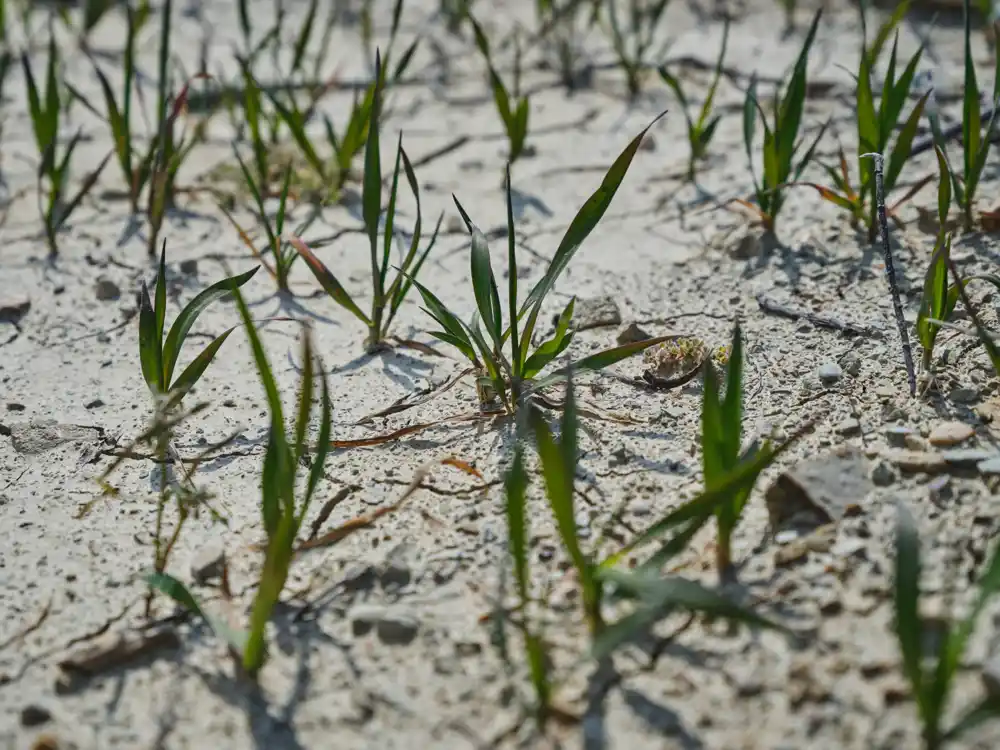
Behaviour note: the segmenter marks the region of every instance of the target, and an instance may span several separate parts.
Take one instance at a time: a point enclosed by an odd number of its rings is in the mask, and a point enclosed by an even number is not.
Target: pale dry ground
[[[337,547],[307,555],[294,568],[288,589],[308,588],[309,610],[293,600],[274,617],[272,658],[257,690],[235,679],[223,645],[199,622],[178,626],[181,647],[98,677],[71,695],[56,694],[57,663],[68,643],[108,624],[114,630],[140,626],[143,588],[133,577],[149,563],[155,464],[129,460],[114,480],[122,495],[77,518],[108,458],[87,453],[97,432],[35,455],[0,437],[0,644],[50,610],[40,628],[0,653],[0,748],[26,748],[41,731],[57,737],[61,748],[468,748],[484,746],[515,723],[518,703],[481,615],[490,609],[505,537],[499,481],[511,438],[509,424],[449,425],[393,444],[331,454],[324,499],[346,484],[358,487],[334,512],[330,525],[398,497],[420,465],[452,455],[476,464],[491,486],[485,490],[461,473],[440,468],[407,507]],[[744,223],[736,213],[708,209],[704,195],[674,179],[687,159],[682,116],[657,82],[634,106],[627,107],[605,43],[594,36],[587,49],[599,66],[595,89],[567,97],[531,53],[524,85],[534,88],[531,144],[538,153],[513,169],[526,284],[537,277],[571,217],[625,143],[665,106],[675,109],[654,128],[603,223],[587,242],[548,303],[556,313],[570,296],[614,295],[625,321],[639,320],[651,332],[688,331],[719,345],[740,317],[748,343],[748,430],[793,429],[812,416],[823,420],[781,465],[843,443],[862,446],[872,459],[885,448],[884,427],[898,420],[922,430],[949,417],[978,424],[970,407],[943,396],[909,400],[878,253],[810,192],[794,193],[781,219],[781,247],[750,259],[735,258],[716,238]],[[776,569],[763,501],[755,495],[736,541],[742,581],[762,609],[809,634],[802,646],[781,637],[695,625],[679,636],[651,666],[637,647],[616,657],[617,676],[577,666],[588,645],[547,513],[538,495],[532,505],[534,571],[554,581],[556,602],[547,630],[564,684],[560,694],[584,719],[553,732],[563,746],[597,748],[910,748],[919,741],[915,712],[906,695],[890,625],[891,538],[896,500],[911,506],[927,545],[926,585],[934,605],[948,587],[961,597],[999,522],[990,489],[974,475],[934,482],[903,476],[866,497],[861,515],[841,522],[832,550],[812,553],[797,567]],[[92,200],[73,218],[57,263],[47,264],[33,194],[13,201],[0,243],[0,305],[30,299],[21,334],[0,347],[0,422],[8,426],[42,419],[98,427],[127,441],[146,425],[150,402],[138,366],[135,322],[114,328],[135,306],[133,291],[154,273],[144,254],[144,229],[129,235],[126,205]],[[421,44],[409,83],[393,91],[382,144],[392,144],[400,127],[414,159],[466,134],[467,145],[419,169],[427,225],[444,209],[447,228],[424,273],[424,282],[464,316],[473,310],[465,234],[456,228],[451,191],[485,230],[503,226],[503,138],[473,45],[446,35],[427,0],[406,6],[403,43],[418,33],[440,45]],[[649,421],[636,427],[594,421],[583,445],[580,524],[591,537],[624,501],[628,526],[641,528],[699,487],[699,385],[654,394],[605,378],[588,378],[583,395],[608,411]],[[228,528],[204,518],[188,525],[170,569],[186,582],[194,553],[221,540],[229,556],[235,617],[241,617],[260,568],[258,486],[267,410],[246,342],[237,331],[193,395],[214,405],[181,433],[181,452],[244,430],[227,455],[204,466],[198,479],[213,491]],[[337,437],[359,437],[475,408],[471,382],[420,408],[367,428],[351,424],[414,390],[442,383],[462,368],[458,361],[402,352],[362,357],[362,329],[324,297],[282,302],[263,273],[244,289],[258,317],[287,314],[311,318],[330,377]],[[172,315],[205,284],[253,264],[213,203],[193,200],[166,225]],[[855,11],[835,2],[821,27],[811,63],[811,78],[832,86],[807,104],[810,133],[828,116],[847,147],[853,149],[851,83],[859,30]],[[727,63],[742,72],[779,77],[797,55],[802,31],[785,36],[775,3],[754,0],[739,10]],[[718,103],[725,115],[700,187],[722,201],[751,189],[739,127],[743,80],[722,82]],[[3,166],[9,194],[33,186],[34,158],[21,75],[13,71],[4,101]],[[662,30],[669,56],[713,60],[723,26],[676,1]],[[951,16],[935,28],[923,67],[933,69],[948,116],[956,116],[961,54],[960,28]],[[762,314],[754,298],[760,293],[886,331],[886,336],[854,338]],[[911,321],[933,240],[912,223],[893,237]],[[944,368],[942,393],[972,385],[986,401],[994,390],[985,356],[958,337],[941,335],[959,361]],[[361,606],[385,604],[420,623],[417,637],[405,646],[351,631]],[[363,300],[368,292],[367,252],[361,234],[348,234],[320,254]],[[262,335],[286,398],[297,388],[297,325],[272,321]],[[377,567],[403,542],[413,580],[399,591],[376,583],[354,594],[341,583],[368,563]],[[211,59],[233,72],[231,49],[238,33],[231,2],[202,3],[203,26],[212,29]],[[219,116],[184,174],[187,181],[230,156],[231,131]],[[969,702],[980,690],[977,669],[996,638],[992,611],[974,642],[956,702]],[[974,235],[956,242],[955,255],[967,272],[994,267],[1000,250],[994,237]],[[355,28],[335,34],[332,61],[345,79],[367,75]],[[93,135],[76,165],[81,175],[110,148],[106,128],[77,106],[73,119]],[[180,58],[194,60],[204,30],[198,20],[178,12],[174,40]],[[532,16],[528,2],[499,2],[482,20],[498,32]],[[861,368],[827,390],[819,386],[816,369],[853,351]],[[360,225],[359,210],[331,207],[306,237]],[[427,341],[428,320],[411,300],[400,316],[397,333]],[[216,334],[238,319],[234,306],[220,303],[201,318],[197,331]],[[87,64],[66,45],[69,77],[87,95],[100,95]],[[617,328],[579,333],[573,355],[613,343]],[[689,557],[689,573],[714,583],[705,537]],[[94,46],[114,50],[123,33],[115,20],[103,23]],[[28,705],[49,710],[52,722],[37,729],[21,725]],[[335,91],[322,105],[339,123],[352,95]],[[104,277],[124,290],[118,301],[97,301],[94,284]],[[981,192],[984,207],[996,204],[996,157]],[[915,180],[934,167],[926,153],[907,168],[903,180]],[[499,744],[544,747],[525,727]],[[926,20],[904,27],[900,48],[911,51]],[[989,54],[977,35],[982,86],[991,87]],[[968,739],[964,747],[996,747],[995,728]],[[211,608],[221,608],[216,589],[195,587]],[[525,689],[521,655],[514,649],[516,690]],[[860,435],[837,434],[849,417],[860,421]],[[706,74],[687,71],[692,91],[702,92]],[[148,43],[142,66],[154,70],[155,41]],[[184,260],[198,260],[196,277],[179,272]],[[987,446],[996,434],[982,425],[975,439]],[[657,627],[667,634],[684,621],[678,617]],[[298,289],[315,287],[299,266]],[[103,186],[115,187],[116,172],[109,166]],[[930,188],[914,204],[932,205]],[[0,343],[15,330],[0,323]],[[617,370],[638,375],[637,361]]]

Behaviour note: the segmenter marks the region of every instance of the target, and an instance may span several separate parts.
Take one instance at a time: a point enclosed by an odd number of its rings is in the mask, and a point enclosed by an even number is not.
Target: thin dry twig
[[[859,335],[873,337],[880,336],[881,332],[877,329],[861,326],[832,317],[792,307],[781,303],[763,294],[758,294],[756,300],[761,310],[766,313],[794,320],[804,319],[816,326],[836,330],[849,335]]]

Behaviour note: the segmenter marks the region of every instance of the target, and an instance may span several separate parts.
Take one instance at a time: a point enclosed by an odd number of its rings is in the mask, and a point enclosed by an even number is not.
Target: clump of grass
[[[629,99],[634,100],[641,92],[644,76],[649,65],[649,55],[662,19],[670,0],[629,0],[625,11],[627,27],[623,27],[619,14],[619,3],[611,2],[606,4],[607,18],[603,25],[609,37],[618,64],[625,76]]]
[[[318,356],[314,354],[308,328],[302,336],[302,376],[294,432],[287,434],[280,395],[269,363],[245,302],[236,286],[231,286],[250,343],[259,375],[266,394],[270,416],[269,438],[263,464],[261,510],[267,541],[263,570],[251,612],[250,626],[243,658],[243,668],[251,675],[256,675],[266,660],[266,626],[285,585],[295,549],[296,537],[323,473],[330,442],[332,409],[325,372]],[[320,379],[320,426],[314,449],[310,452],[307,439],[307,432],[313,408],[314,380]],[[297,477],[300,464],[307,457],[311,463],[305,488],[297,502]]]
[[[454,35],[459,35],[463,26],[471,19],[471,11],[474,4],[475,0],[439,0],[439,8],[438,12],[444,17],[447,31]]]
[[[1000,106],[1000,51],[996,51],[996,65],[992,100],[993,107],[983,134],[979,100],[980,95],[971,47],[971,13],[969,0],[964,0],[964,86],[962,132],[963,156],[961,174],[951,166],[950,161],[946,159],[952,183],[952,191],[957,207],[961,210],[965,227],[968,231],[973,225],[977,191],[993,138],[997,107]],[[932,111],[929,120],[938,145],[944,152],[945,142],[937,114]]]
[[[349,311],[369,329],[365,348],[371,353],[385,346],[393,320],[435,243],[440,225],[439,219],[427,248],[419,251],[422,229],[419,188],[414,170],[402,146],[402,135],[399,141],[386,212],[382,249],[379,248],[379,227],[382,214],[382,188],[379,125],[382,85],[381,64],[376,54],[376,83],[372,99],[366,147],[362,202],[363,219],[369,241],[373,292],[371,313],[365,314],[339,281],[300,238],[293,236],[288,239],[293,247],[303,258],[316,279],[333,300]],[[391,284],[387,284],[392,242],[395,235],[395,213],[401,165],[416,202],[417,217],[410,245]]]
[[[234,328],[226,330],[209,343],[175,379],[174,375],[182,347],[198,317],[212,304],[228,295],[232,288],[242,286],[256,274],[257,268],[215,283],[200,293],[189,302],[177,317],[164,338],[166,310],[166,265],[165,260],[166,242],[162,247],[153,300],[151,300],[146,282],[141,283],[139,325],[139,351],[142,373],[147,386],[154,395],[184,395],[194,387]]]
[[[956,622],[947,622],[940,645],[933,654],[927,655],[926,640],[928,624],[920,613],[920,583],[921,565],[920,542],[913,518],[902,504],[898,511],[895,547],[895,580],[894,584],[895,630],[901,653],[904,673],[912,689],[922,727],[923,747],[927,750],[935,750],[955,744],[969,732],[990,720],[1000,718],[1000,697],[986,696],[960,713],[950,726],[945,726],[945,716],[955,678],[959,670],[968,641],[982,612],[1000,588],[1000,548],[995,549],[979,580],[977,594],[966,617]]]
[[[752,80],[747,92],[743,109],[744,142],[754,186],[755,204],[739,201],[745,206],[755,212],[766,229],[773,232],[785,198],[784,188],[790,183],[797,181],[806,167],[812,160],[816,148],[826,129],[826,123],[819,131],[816,137],[802,156],[797,158],[803,144],[799,139],[807,87],[807,70],[808,58],[822,14],[821,8],[815,15],[783,95],[777,92],[772,105],[772,124],[768,125],[768,117],[758,100],[756,79]],[[759,183],[753,165],[753,149],[758,118],[763,125],[762,163],[763,167]]]
[[[832,188],[811,184],[823,198],[848,212],[853,223],[866,226],[870,242],[874,240],[878,229],[874,173],[863,160],[868,153],[886,154],[888,163],[883,178],[885,194],[892,193],[910,155],[913,142],[930,93],[925,93],[916,103],[904,121],[899,122],[924,50],[922,45],[913,55],[900,75],[896,79],[898,34],[895,30],[909,8],[909,1],[899,4],[890,18],[883,24],[871,46],[867,46],[867,40],[864,5],[861,10],[862,44],[855,96],[858,146],[858,172],[861,182],[856,188],[852,185],[846,158],[841,150],[839,167],[823,166],[833,184]],[[879,103],[876,109],[872,77],[881,50],[895,31],[893,42]],[[933,178],[929,176],[913,185],[889,210],[890,216]],[[895,141],[890,151],[890,143],[895,132]]]
[[[79,128],[66,145],[61,147],[59,140],[60,123],[65,107],[59,75],[59,56],[53,32],[50,28],[44,89],[39,88],[27,53],[22,54],[21,60],[27,92],[29,113],[40,160],[38,171],[39,191],[42,196],[40,206],[49,253],[52,258],[58,254],[57,236],[97,181],[111,156],[110,151],[94,171],[87,175],[75,194],[70,192],[70,172],[72,157],[83,136],[83,130]]]
[[[488,68],[495,105],[504,127],[508,142],[508,152],[507,161],[511,165],[523,155],[528,134],[530,108],[529,97],[520,95],[520,50],[517,46],[512,93],[507,87],[497,72],[492,60],[489,40],[479,23],[470,16],[470,22],[473,28],[477,46]]]
[[[669,72],[665,66],[659,66],[659,75],[673,91],[681,104],[686,121],[689,146],[688,179],[694,182],[698,162],[705,158],[708,148],[722,115],[714,115],[712,110],[715,94],[721,77],[727,46],[730,26],[728,19],[724,27],[723,38],[712,81],[696,120],[692,118],[688,100],[679,79]]]
[[[471,324],[464,323],[422,284],[414,282],[424,301],[424,309],[441,328],[430,335],[453,346],[469,360],[477,374],[481,407],[492,408],[497,401],[508,414],[516,413],[523,395],[551,384],[561,377],[560,372],[540,380],[535,380],[548,365],[568,347],[573,337],[571,326],[574,304],[572,298],[558,318],[553,336],[534,348],[533,341],[537,322],[544,300],[585,240],[598,224],[611,203],[645,134],[656,119],[633,139],[611,166],[598,189],[581,207],[567,229],[544,275],[531,290],[525,300],[519,303],[515,232],[509,165],[506,180],[508,254],[507,325],[502,324],[503,313],[487,240],[455,197],[455,203],[471,235],[471,276],[479,317]],[[571,366],[577,369],[599,370],[665,341],[665,336],[596,352]],[[509,339],[509,356],[504,350]],[[486,331],[485,337],[480,327],[480,320]]]
[[[569,92],[588,85],[589,72],[582,62],[583,54],[581,35],[587,32],[597,21],[599,5],[591,0],[536,0],[536,16],[539,26],[537,36],[546,46],[547,53],[553,57],[562,83]],[[590,12],[581,25],[583,13],[589,7]]]

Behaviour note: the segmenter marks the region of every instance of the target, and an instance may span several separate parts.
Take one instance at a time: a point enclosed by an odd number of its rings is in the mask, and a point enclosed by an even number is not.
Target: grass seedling
[[[309,329],[304,330],[302,341],[302,375],[294,432],[287,434],[281,400],[272,371],[247,307],[237,287],[233,284],[230,289],[235,297],[251,346],[258,373],[266,394],[270,415],[269,437],[263,464],[261,508],[262,519],[267,538],[265,558],[258,589],[252,606],[249,631],[243,656],[243,667],[252,677],[258,673],[266,658],[266,626],[285,585],[295,549],[296,537],[324,472],[324,466],[330,442],[332,408],[323,364],[313,351]],[[320,426],[314,449],[310,452],[307,439],[307,432],[313,409],[314,379],[320,379]],[[311,462],[304,490],[296,491],[299,463],[307,459]]]
[[[935,653],[928,655],[926,646],[928,625],[920,614],[920,583],[921,565],[920,542],[913,518],[902,504],[898,511],[895,547],[895,581],[894,586],[895,630],[901,653],[903,670],[912,689],[922,727],[922,737],[924,750],[935,750],[955,744],[966,734],[991,719],[1000,718],[1000,698],[987,696],[960,714],[949,728],[944,725],[950,694],[969,639],[981,614],[1000,587],[1000,547],[996,548],[978,582],[976,597],[966,617],[959,621],[946,623],[944,635]]]
[[[509,165],[506,180],[508,247],[507,327],[503,326],[501,304],[486,237],[474,224],[456,198],[455,203],[471,235],[471,276],[479,317],[470,324],[464,323],[432,293],[419,283],[414,282],[422,296],[425,310],[441,328],[433,336],[456,347],[472,364],[479,377],[477,382],[482,408],[493,407],[497,400],[508,414],[515,413],[528,389],[536,390],[552,383],[560,374],[536,381],[536,377],[570,345],[573,335],[571,327],[574,304],[572,298],[560,315],[553,336],[533,349],[533,339],[542,304],[558,278],[608,209],[646,132],[660,118],[656,119],[632,140],[611,166],[597,191],[585,202],[568,227],[545,273],[519,307],[515,233]],[[590,355],[571,366],[576,369],[599,370],[662,342],[665,336],[649,340],[620,346]],[[509,357],[503,350],[509,338]],[[485,337],[480,327],[480,320],[486,329]]]
[[[471,10],[475,0],[439,0],[439,8],[438,13],[445,18],[447,31],[454,35],[459,35],[463,25],[471,19]]]
[[[962,132],[963,158],[961,175],[948,163],[955,202],[961,211],[966,230],[972,230],[976,191],[988,156],[993,136],[997,108],[1000,104],[1000,49],[995,50],[996,64],[992,101],[993,107],[983,134],[979,100],[980,95],[971,47],[971,14],[969,0],[964,0],[964,87]],[[945,143],[936,112],[932,112],[930,117],[931,127],[940,148],[944,151]]]
[[[773,232],[777,218],[785,199],[784,189],[788,183],[797,181],[805,168],[811,161],[818,143],[826,129],[826,124],[822,127],[813,142],[800,158],[796,159],[802,145],[799,136],[807,87],[807,68],[808,58],[822,13],[822,8],[815,15],[783,96],[777,92],[772,107],[773,125],[768,125],[768,118],[758,100],[756,80],[752,80],[747,92],[743,109],[744,142],[754,186],[756,205],[740,201],[745,206],[755,212],[766,229]],[[759,183],[753,165],[753,147],[758,116],[764,127],[762,154],[763,167]]]
[[[255,268],[244,273],[215,283],[200,293],[188,303],[177,317],[164,338],[167,293],[166,286],[165,241],[161,253],[153,300],[151,300],[146,282],[141,283],[139,325],[139,351],[142,374],[149,389],[156,396],[162,395],[185,394],[196,384],[234,328],[226,330],[208,344],[175,379],[174,374],[182,347],[198,317],[210,305],[226,296],[234,285],[238,288],[250,280],[259,269]]]
[[[625,75],[629,99],[633,100],[640,94],[644,75],[649,64],[647,59],[661,21],[670,0],[628,0],[627,11],[628,30],[624,29],[619,18],[618,3],[612,2],[606,4],[608,16],[605,27],[619,66]]]
[[[934,320],[949,321],[959,296],[957,287],[950,287],[948,281],[949,274],[948,267],[952,240],[952,236],[947,230],[947,217],[951,202],[951,184],[944,153],[940,148],[935,147],[940,175],[938,191],[938,215],[939,227],[935,246],[925,279],[920,309],[916,325],[917,336],[922,348],[922,370],[928,374],[931,369],[934,344],[940,327]]]
[[[62,83],[59,79],[59,57],[54,35],[50,29],[47,64],[44,90],[39,89],[27,53],[23,54],[21,59],[33,132],[40,157],[40,164],[37,172],[40,198],[40,206],[50,257],[58,255],[57,235],[95,184],[111,156],[110,151],[94,171],[86,176],[76,193],[71,195],[69,191],[70,170],[72,157],[83,136],[83,132],[80,128],[63,148],[59,143],[60,120],[65,108],[61,92]]]
[[[474,31],[476,44],[488,68],[494,101],[507,135],[509,151],[507,161],[511,165],[522,155],[528,133],[530,106],[528,97],[520,95],[520,50],[516,53],[513,93],[510,92],[497,72],[492,60],[489,41],[479,23],[470,16],[470,21]]]
[[[402,135],[399,141],[385,215],[382,245],[379,249],[379,231],[382,212],[382,189],[379,123],[382,85],[381,66],[377,55],[376,68],[376,85],[373,96],[366,148],[362,198],[363,219],[369,242],[373,293],[371,314],[365,314],[337,279],[300,238],[293,236],[289,240],[323,288],[334,301],[349,311],[369,329],[365,350],[372,352],[384,347],[393,321],[436,241],[441,222],[440,218],[429,243],[423,251],[419,251],[422,229],[419,188],[414,170],[402,146]],[[395,234],[395,218],[398,187],[401,166],[415,199],[417,216],[410,245],[391,284],[387,284],[392,244]]]
[[[593,0],[536,0],[536,15],[538,23],[538,30],[535,38],[554,49],[554,57],[561,81],[567,90],[571,92],[587,84],[587,72],[581,64],[584,53],[580,36],[591,28],[597,21],[596,7]],[[591,11],[581,30],[581,12],[589,9]]]
[[[705,485],[710,488],[723,482],[747,457],[741,453],[743,410],[743,346],[741,330],[738,324],[733,331],[733,341],[726,369],[726,384],[724,398],[720,393],[718,375],[711,356],[704,360],[704,382],[702,412],[702,460]],[[730,501],[716,509],[717,532],[716,551],[717,569],[721,582],[731,580],[734,576],[732,557],[732,536],[752,491],[752,485],[733,493]]]
[[[727,20],[724,27],[723,38],[712,81],[696,121],[692,118],[688,101],[679,79],[668,71],[665,66],[660,66],[659,71],[660,77],[673,91],[680,103],[686,120],[689,145],[688,179],[694,182],[698,162],[704,158],[721,116],[712,113],[715,94],[721,77],[727,47],[729,32],[729,21]]]

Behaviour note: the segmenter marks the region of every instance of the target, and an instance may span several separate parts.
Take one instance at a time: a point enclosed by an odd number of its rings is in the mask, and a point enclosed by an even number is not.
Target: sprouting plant
[[[430,335],[457,348],[471,363],[477,373],[481,407],[492,406],[497,399],[506,413],[515,413],[528,389],[536,390],[550,384],[559,374],[537,381],[536,377],[570,345],[573,335],[571,325],[574,303],[572,298],[560,315],[553,336],[534,348],[533,337],[543,302],[584,241],[597,225],[610,205],[645,134],[658,117],[633,139],[610,167],[597,191],[585,202],[569,225],[544,275],[519,305],[515,231],[509,165],[506,182],[508,250],[507,326],[502,325],[503,312],[486,238],[455,197],[455,203],[471,235],[471,276],[479,317],[470,324],[463,322],[420,282],[414,282],[422,296],[426,311],[441,328]],[[662,342],[666,336],[599,351],[575,363],[572,368],[599,370]],[[503,350],[509,339],[509,357]],[[480,327],[480,321],[487,331],[485,337]]]
[[[72,157],[83,136],[83,130],[79,128],[66,145],[61,147],[59,141],[60,122],[64,107],[59,76],[59,57],[53,32],[50,28],[45,85],[44,90],[39,90],[27,53],[23,54],[21,59],[27,92],[29,112],[40,160],[38,171],[40,206],[50,256],[58,255],[57,235],[95,184],[111,156],[110,151],[94,170],[86,176],[76,193],[71,195],[69,191],[70,171]]]
[[[259,376],[266,393],[270,416],[269,438],[263,464],[261,508],[263,525],[267,536],[265,559],[258,588],[251,611],[250,626],[243,658],[243,666],[250,675],[256,675],[266,659],[266,626],[285,585],[295,549],[296,537],[321,479],[330,442],[332,409],[325,372],[318,356],[314,354],[309,329],[305,330],[302,339],[302,375],[294,433],[286,433],[282,403],[272,371],[247,307],[237,287],[231,288],[250,342]],[[310,455],[307,433],[313,408],[314,379],[320,379],[320,424],[315,446]],[[297,476],[300,462],[308,457],[311,463],[305,487],[297,502]]]
[[[1000,47],[995,52],[996,65],[992,100],[993,106],[987,122],[985,135],[982,131],[982,119],[979,107],[980,95],[971,47],[971,13],[969,0],[964,0],[964,87],[962,133],[963,155],[962,170],[960,175],[947,160],[952,182],[952,190],[956,204],[961,210],[966,229],[972,229],[976,193],[993,138],[997,107],[1000,106]],[[932,109],[929,117],[933,133],[940,148],[945,150],[945,142],[937,113]]]
[[[419,253],[422,225],[419,189],[415,173],[402,145],[400,136],[385,216],[384,233],[381,252],[379,246],[379,227],[382,214],[382,189],[379,123],[382,85],[381,65],[376,53],[376,83],[371,106],[366,148],[362,198],[363,219],[369,242],[373,292],[371,313],[366,315],[347,292],[339,281],[300,238],[293,236],[288,239],[293,247],[303,258],[316,279],[333,300],[353,314],[369,329],[365,348],[372,352],[384,346],[393,320],[436,241],[441,222],[440,217],[426,249]],[[395,234],[395,217],[399,175],[401,165],[416,202],[417,216],[409,249],[402,259],[392,283],[387,285],[392,245]]]
[[[178,376],[174,377],[181,349],[199,315],[214,302],[226,296],[233,286],[242,286],[255,275],[257,268],[213,284],[191,300],[177,317],[164,338],[167,294],[165,252],[167,244],[163,242],[153,301],[151,300],[146,282],[141,283],[139,325],[139,351],[142,374],[149,389],[155,396],[164,395],[185,394],[196,384],[234,327],[224,331],[202,350]]]
[[[894,584],[895,630],[901,653],[903,671],[911,686],[922,726],[923,747],[927,750],[936,750],[954,744],[967,733],[991,719],[1000,718],[1000,698],[988,695],[961,713],[950,727],[943,725],[954,680],[959,670],[968,641],[982,612],[1000,587],[1000,546],[995,550],[979,580],[977,594],[967,616],[959,621],[946,623],[943,637],[932,655],[927,653],[927,624],[920,613],[920,578],[921,570],[920,539],[910,512],[902,504],[898,510],[895,547],[895,579]]]
[[[520,94],[520,52],[518,47],[516,56],[513,93],[510,92],[497,72],[491,57],[489,40],[478,22],[470,16],[470,22],[473,28],[477,46],[488,68],[495,105],[504,127],[507,136],[509,150],[507,160],[512,165],[523,153],[528,132],[530,107],[529,98]]]
[[[883,180],[886,196],[893,191],[911,152],[911,147],[929,96],[928,91],[916,103],[904,121],[899,122],[923,52],[923,45],[916,51],[898,78],[896,74],[898,34],[895,30],[911,3],[901,2],[879,30],[871,47],[867,46],[865,5],[861,4],[862,47],[855,92],[858,151],[857,169],[860,181],[856,188],[852,183],[846,158],[841,149],[839,166],[823,165],[834,188],[807,183],[817,190],[822,198],[847,211],[853,223],[867,226],[870,241],[874,241],[878,229],[874,191],[874,174],[864,159],[865,154],[874,153],[885,154],[888,161]],[[872,78],[880,52],[894,31],[893,44],[877,109]],[[930,181],[931,176],[914,184],[889,210],[890,216]],[[890,143],[895,132],[895,142],[890,151]]]
[[[460,33],[462,27],[471,17],[471,10],[475,0],[439,0],[439,8],[438,12],[445,18],[446,26],[449,33],[456,35]]]
[[[663,16],[670,0],[628,0],[626,13],[628,28],[623,28],[619,16],[618,3],[611,2],[606,4],[608,16],[605,27],[609,36],[619,66],[625,75],[629,98],[634,100],[641,91],[643,76],[649,63],[647,58]]]
[[[940,326],[932,320],[949,321],[959,296],[957,287],[950,287],[948,281],[949,274],[948,263],[950,256],[952,237],[947,228],[947,218],[951,200],[951,185],[944,154],[940,148],[935,147],[940,175],[938,191],[938,214],[939,228],[934,250],[925,279],[920,309],[916,325],[917,335],[923,350],[922,365],[923,372],[930,372],[934,345]]]
[[[747,92],[743,109],[744,142],[754,186],[756,205],[740,201],[747,207],[756,212],[767,231],[774,231],[777,218],[784,201],[784,188],[788,183],[797,181],[805,168],[811,161],[817,145],[826,129],[826,124],[822,126],[813,142],[800,158],[796,158],[803,144],[799,137],[807,86],[807,68],[808,58],[822,13],[822,8],[815,15],[783,96],[777,92],[772,107],[773,124],[769,125],[767,116],[758,100],[756,79],[752,80]],[[762,148],[762,171],[759,183],[753,165],[753,148],[758,117],[762,121],[764,132]]]
[[[590,29],[597,21],[596,5],[593,0],[536,0],[536,15],[539,25],[536,38],[540,38],[548,53],[554,55],[561,81],[568,91],[574,91],[582,85],[586,71],[582,64],[583,53],[581,35]],[[584,18],[582,11],[591,10],[588,16]]]
[[[694,181],[698,162],[706,156],[708,147],[714,135],[721,116],[713,114],[712,108],[716,91],[721,77],[727,46],[730,26],[728,19],[724,25],[723,38],[712,81],[696,120],[692,118],[688,101],[678,78],[669,72],[665,66],[660,66],[659,73],[664,82],[673,90],[681,105],[686,119],[689,148],[688,179]]]

